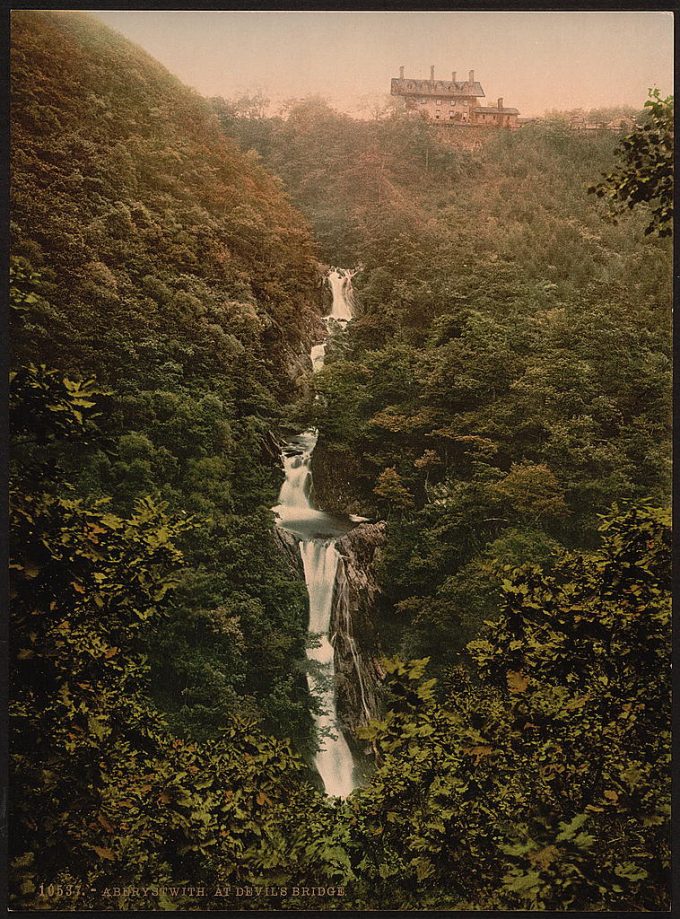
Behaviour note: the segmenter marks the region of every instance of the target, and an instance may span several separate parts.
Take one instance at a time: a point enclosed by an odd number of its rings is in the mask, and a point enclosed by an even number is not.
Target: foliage
[[[374,489],[375,494],[386,502],[389,507],[406,508],[413,506],[413,500],[407,489],[402,485],[400,476],[394,467],[384,469],[378,478],[378,483]]]
[[[621,140],[617,153],[622,162],[616,170],[606,175],[602,182],[590,187],[589,191],[606,200],[611,215],[619,215],[642,204],[648,205],[651,211],[645,233],[666,236],[672,235],[674,163],[674,115],[673,96],[662,99],[658,89],[653,89],[645,105],[647,117],[643,124]]]
[[[280,473],[266,446],[293,389],[288,372],[315,322],[317,273],[313,243],[305,224],[270,175],[223,136],[203,99],[182,86],[145,53],[84,14],[19,10],[13,17],[12,58],[12,331],[15,368],[42,363],[58,369],[38,385],[55,388],[64,374],[87,396],[92,374],[110,394],[75,450],[56,444],[76,496],[110,497],[112,511],[125,519],[146,494],[175,513],[199,515],[202,525],[177,537],[187,562],[158,640],[148,642],[155,700],[183,736],[214,737],[239,709],[308,750],[313,743],[304,673],[304,591],[278,551],[267,508],[274,504]],[[24,401],[35,439],[41,437],[33,403]],[[35,457],[27,443],[20,456],[31,464]],[[24,436],[19,415],[14,437]]]
[[[625,227],[603,223],[586,188],[596,170],[610,168],[617,140],[610,132],[580,134],[551,123],[531,125],[516,132],[490,132],[478,151],[469,151],[455,132],[444,135],[394,109],[368,122],[353,122],[317,100],[296,105],[285,118],[271,119],[263,159],[282,175],[293,198],[309,217],[330,259],[341,252],[349,264],[364,263],[354,280],[359,314],[341,340],[327,348],[325,369],[315,376],[315,391],[323,397],[310,405],[310,416],[321,432],[315,454],[315,487],[323,507],[386,516],[389,522],[380,578],[387,603],[383,640],[388,648],[407,656],[429,655],[436,674],[460,659],[462,648],[497,607],[498,589],[491,550],[506,533],[516,533],[514,564],[528,545],[588,547],[596,543],[597,516],[617,501],[649,496],[668,501],[670,476],[670,245],[644,233],[645,214],[633,213]],[[248,133],[249,120],[235,118],[227,129],[245,145],[257,142]],[[352,164],[367,150],[373,151],[356,176]]]
[[[256,720],[241,713],[224,724],[217,740],[194,744],[175,736],[150,699],[149,645],[162,639],[171,594],[182,582],[182,554],[177,544],[198,522],[169,516],[166,507],[149,497],[140,498],[128,518],[112,512],[110,498],[89,500],[68,496],[68,453],[84,446],[88,424],[97,414],[97,388],[93,381],[79,383],[43,367],[28,366],[13,374],[11,393],[12,427],[24,435],[13,457],[11,508],[12,694],[10,718],[12,785],[12,887],[15,906],[45,907],[38,885],[48,882],[66,892],[58,904],[65,909],[166,908],[169,902],[155,893],[106,895],[109,888],[155,887],[175,882],[178,872],[238,881],[244,864],[257,864],[267,820],[278,826],[276,814],[307,774],[304,766],[286,743],[258,732]],[[221,628],[230,636],[228,616],[222,615]],[[22,462],[30,452],[34,465]]]
[[[384,667],[391,695],[385,717],[365,730],[379,753],[379,767],[370,785],[351,798],[354,855],[362,872],[355,893],[387,908],[451,908],[654,911],[668,909],[670,733],[670,538],[668,513],[644,504],[602,521],[603,549],[586,556],[578,553],[565,556],[548,576],[530,564],[506,573],[501,617],[468,646],[475,672],[456,669],[448,679],[445,700],[437,701],[431,679],[423,680],[425,661],[392,661]]]
[[[13,447],[12,466],[14,474],[38,482],[45,477],[54,477],[64,461],[64,445],[76,439],[83,439],[86,432],[96,427],[93,421],[100,413],[92,410],[107,391],[97,386],[93,377],[87,380],[73,380],[41,365],[28,364],[10,373],[10,412],[12,416]]]

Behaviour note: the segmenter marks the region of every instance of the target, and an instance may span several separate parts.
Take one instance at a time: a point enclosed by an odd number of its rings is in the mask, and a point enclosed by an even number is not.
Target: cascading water
[[[309,633],[317,642],[316,646],[307,648],[307,658],[317,664],[314,670],[308,672],[307,676],[310,692],[320,705],[320,711],[316,718],[316,725],[320,735],[321,746],[315,757],[315,764],[328,794],[345,797],[352,791],[354,766],[352,755],[344,736],[337,722],[335,687],[334,647],[330,639],[329,632],[333,595],[339,555],[333,541],[311,540],[301,542],[300,546],[309,598]]]
[[[337,720],[334,650],[330,627],[334,593],[340,558],[335,542],[361,518],[342,519],[314,508],[311,466],[312,455],[317,439],[316,429],[310,429],[289,440],[283,447],[282,456],[285,478],[279,496],[279,503],[273,510],[278,514],[278,524],[298,539],[309,599],[309,643],[307,657],[311,664],[307,677],[310,692],[319,704],[319,713],[314,718],[320,738],[320,747],[314,760],[328,795],[346,797],[355,786],[353,757]],[[343,325],[352,319],[353,297],[351,279],[356,271],[332,268],[327,277],[332,293],[332,309],[326,321],[328,329],[334,321]],[[310,356],[315,373],[324,366],[325,342],[313,346]],[[349,611],[345,611],[346,627],[349,636]]]
[[[330,318],[343,322],[347,322],[352,319],[353,297],[353,291],[351,281],[352,277],[356,274],[356,270],[332,268],[328,275],[328,279],[332,294],[332,306]]]

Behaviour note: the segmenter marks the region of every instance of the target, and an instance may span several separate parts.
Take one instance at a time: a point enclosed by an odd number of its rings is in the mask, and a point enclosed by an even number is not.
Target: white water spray
[[[332,309],[328,318],[345,323],[351,320],[353,316],[353,292],[351,280],[358,270],[332,268],[328,275],[328,279],[332,294]]]
[[[313,371],[316,372],[323,368],[325,355],[325,344],[319,344],[313,346],[310,353],[312,363]]]
[[[320,712],[316,717],[316,726],[321,736],[321,746],[315,757],[315,764],[329,795],[345,797],[354,789],[353,775],[354,767],[352,756],[346,740],[337,722],[334,657],[334,648],[329,636],[329,631],[334,589],[339,555],[333,541],[313,540],[299,543],[309,597],[309,633],[319,642],[316,646],[307,648],[307,658],[317,666],[306,674],[310,691],[320,705]]]
[[[282,452],[285,479],[280,492],[278,504],[273,510],[278,514],[278,524],[298,538],[309,599],[309,634],[312,641],[306,652],[311,665],[307,677],[310,692],[319,703],[320,713],[314,716],[320,739],[320,748],[315,757],[315,765],[329,795],[345,797],[355,788],[353,757],[337,720],[334,649],[329,629],[340,556],[334,543],[352,526],[350,522],[336,518],[314,507],[311,466],[312,455],[317,439],[317,430],[311,429],[289,440]],[[333,320],[344,325],[352,319],[353,297],[351,279],[356,271],[332,268],[327,277],[333,295],[331,312],[326,322],[330,328]],[[315,373],[324,366],[325,342],[313,346],[310,356]],[[349,610],[345,609],[346,628],[349,637]],[[353,656],[358,667],[353,639],[349,638]],[[363,706],[368,717],[362,684],[360,681]]]

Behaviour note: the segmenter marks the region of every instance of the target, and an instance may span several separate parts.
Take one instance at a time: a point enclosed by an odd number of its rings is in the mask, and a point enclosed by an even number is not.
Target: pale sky
[[[404,65],[406,77],[428,78],[433,64],[436,79],[450,79],[453,69],[462,80],[473,68],[491,105],[500,96],[523,115],[539,115],[548,109],[593,108],[615,104],[642,107],[651,86],[658,86],[664,96],[673,92],[673,14],[669,12],[496,12],[169,11],[99,11],[92,14],[148,51],[182,81],[205,95],[231,97],[260,88],[272,101],[272,112],[285,99],[312,94],[322,95],[339,109],[356,114],[365,100],[389,93],[390,81]]]

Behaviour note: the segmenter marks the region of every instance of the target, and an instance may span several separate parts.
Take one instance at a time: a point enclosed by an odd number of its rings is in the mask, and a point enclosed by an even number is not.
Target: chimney
[[[469,73],[469,83],[474,83],[474,70],[470,70]]]
[[[504,98],[500,97],[498,99],[498,108],[499,110],[503,109],[503,99]]]
[[[404,78],[404,66],[400,66],[400,79],[403,80]]]
[[[456,71],[453,71],[452,74],[452,82],[455,83],[456,81]]]
[[[435,77],[434,76],[434,72],[435,70],[434,65],[431,65],[430,72],[430,81],[434,82]]]

